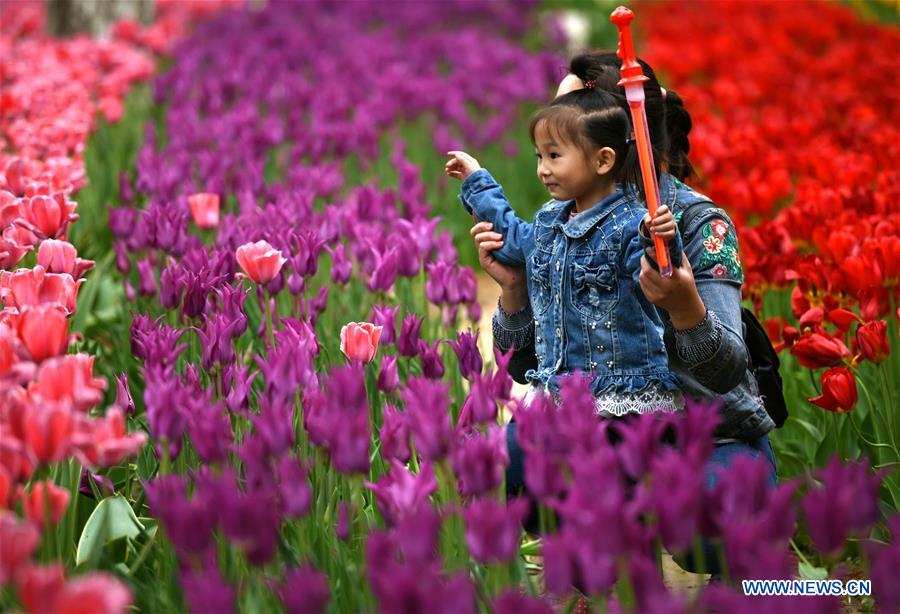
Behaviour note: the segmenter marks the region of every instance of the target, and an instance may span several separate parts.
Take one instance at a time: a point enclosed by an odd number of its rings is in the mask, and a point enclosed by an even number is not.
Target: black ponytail
[[[667,90],[665,98],[666,124],[667,135],[669,143],[667,155],[668,170],[670,174],[683,181],[694,174],[694,169],[688,158],[690,143],[688,136],[692,128],[692,120],[681,99],[673,90]]]

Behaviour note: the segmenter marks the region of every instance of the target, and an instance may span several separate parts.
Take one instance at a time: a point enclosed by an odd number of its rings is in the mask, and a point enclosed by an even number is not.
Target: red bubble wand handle
[[[631,10],[620,5],[611,15],[610,20],[619,29],[619,42],[617,54],[622,61],[621,72],[622,78],[617,84],[624,87],[631,113],[647,207],[651,217],[655,217],[660,203],[659,189],[656,175],[645,107],[645,96],[643,83],[648,80],[636,58],[630,27],[634,14]],[[671,277],[672,269],[665,241],[655,234],[653,237],[660,274],[664,277]]]

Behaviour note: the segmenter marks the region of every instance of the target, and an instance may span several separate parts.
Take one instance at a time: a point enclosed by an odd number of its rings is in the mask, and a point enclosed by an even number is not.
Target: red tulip
[[[58,612],[56,604],[65,584],[64,570],[61,564],[54,563],[45,567],[29,566],[24,569],[17,580],[18,593],[27,612],[37,613],[50,612]]]
[[[63,460],[71,449],[75,424],[73,413],[68,405],[61,403],[49,403],[41,401],[25,405],[21,420],[22,440],[36,462],[41,463],[54,463]]]
[[[29,394],[46,401],[69,401],[75,410],[86,413],[101,401],[107,384],[105,378],[93,378],[94,357],[83,353],[72,355],[66,355],[49,359],[43,362],[37,374],[37,378],[29,387]]]
[[[851,353],[843,342],[838,339],[817,332],[804,335],[794,343],[791,352],[797,359],[800,364],[811,369],[816,369],[838,365],[846,358],[850,357]]]
[[[859,316],[848,310],[841,308],[830,310],[828,314],[828,319],[836,325],[841,331],[846,332],[852,324],[854,322],[860,322],[861,320]]]
[[[56,486],[51,480],[34,483],[24,495],[22,500],[25,517],[40,527],[59,523],[66,510],[70,496],[69,490]],[[47,522],[46,511],[50,511],[49,523]]]
[[[858,398],[858,391],[854,375],[849,367],[836,367],[828,370],[822,374],[822,392],[820,396],[808,399],[812,403],[829,411],[840,413],[848,412],[856,405]]]
[[[0,587],[11,581],[18,572],[27,568],[30,558],[40,541],[40,533],[34,526],[20,519],[15,513],[8,511],[0,511]]]
[[[884,320],[869,322],[858,327],[856,333],[856,339],[858,348],[863,359],[876,363],[884,362],[888,357],[890,350],[887,334],[887,322]]]
[[[65,241],[52,239],[47,239],[41,243],[38,251],[37,262],[50,273],[69,274],[75,279],[80,279],[86,271],[94,266],[94,261],[77,258],[76,248],[71,244]]]
[[[280,251],[271,246],[267,241],[259,241],[255,243],[247,243],[237,248],[236,257],[239,264],[249,278],[256,283],[267,283],[277,276],[286,260],[282,255]]]
[[[799,318],[799,326],[801,330],[808,329],[814,329],[822,323],[825,315],[824,310],[820,307],[816,307],[808,310]]]
[[[376,354],[383,327],[366,322],[362,323],[350,322],[342,327],[340,335],[340,350],[351,360],[360,360],[366,363],[370,362]]]
[[[125,584],[111,575],[102,573],[90,573],[73,579],[68,582],[59,596],[55,604],[55,611],[61,614],[79,614],[88,610],[101,614],[123,614],[129,611],[131,603],[131,593]]]
[[[139,452],[147,440],[147,436],[144,432],[127,433],[123,410],[116,406],[111,406],[103,418],[91,420],[84,416],[78,416],[79,426],[76,433],[73,437],[73,444],[76,449],[76,455],[83,464],[93,467],[106,467],[116,465],[126,458]]]
[[[48,358],[65,353],[68,343],[68,334],[66,314],[61,306],[54,304],[42,304],[34,306],[25,307],[18,318],[17,331],[19,339],[28,351],[34,363],[39,363]]]
[[[188,203],[194,220],[198,227],[205,229],[210,229],[216,227],[219,221],[220,198],[218,194],[206,193],[197,193],[188,197]]]
[[[52,196],[42,195],[32,196],[23,207],[24,217],[29,224],[29,229],[45,238],[51,238],[64,237],[69,223],[79,217],[74,213],[75,203],[66,199],[63,194],[57,193]]]
[[[38,265],[31,269],[20,269],[13,272],[4,271],[0,273],[0,296],[7,307],[13,307],[21,310],[25,306],[46,303],[56,303],[65,308],[67,313],[75,313],[78,289],[84,280],[76,281],[70,274],[57,274],[47,273],[43,266]]]

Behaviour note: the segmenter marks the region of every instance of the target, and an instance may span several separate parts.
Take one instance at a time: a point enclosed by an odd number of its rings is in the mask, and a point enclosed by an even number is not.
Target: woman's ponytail
[[[667,160],[669,173],[678,179],[682,181],[694,174],[693,168],[688,158],[690,144],[688,136],[692,128],[692,120],[681,99],[673,90],[667,90],[665,96],[665,107],[666,127],[668,142]]]

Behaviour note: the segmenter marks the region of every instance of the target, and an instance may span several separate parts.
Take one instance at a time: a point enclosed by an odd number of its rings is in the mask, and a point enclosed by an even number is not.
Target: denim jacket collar
[[[609,216],[624,197],[622,191],[618,190],[612,194],[604,198],[588,210],[579,214],[572,219],[568,220],[569,214],[574,204],[574,200],[560,208],[552,225],[561,227],[564,233],[571,238],[579,238],[583,236],[591,229]]]

